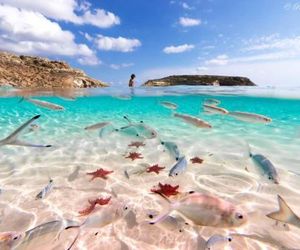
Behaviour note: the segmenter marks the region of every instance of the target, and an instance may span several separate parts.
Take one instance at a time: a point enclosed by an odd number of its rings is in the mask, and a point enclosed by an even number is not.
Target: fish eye
[[[184,231],[181,229],[179,229],[180,234],[182,232]]]
[[[195,193],[195,191],[190,191],[187,193],[191,194]]]
[[[15,240],[16,240],[20,237],[16,236],[12,239]]]
[[[232,238],[230,237],[228,237],[228,241],[231,242],[232,240]]]
[[[125,205],[124,210],[127,210],[129,208],[126,206]]]
[[[244,218],[242,214],[238,213],[236,213],[236,218],[239,219],[243,219]]]
[[[151,219],[153,219],[153,215],[151,214],[150,214],[147,216]]]
[[[166,142],[161,142],[161,145],[164,145],[165,143]]]
[[[179,173],[175,173],[176,177],[178,174]]]
[[[273,179],[272,176],[269,176],[268,179],[271,180]]]
[[[185,225],[189,225],[189,223],[185,222]]]

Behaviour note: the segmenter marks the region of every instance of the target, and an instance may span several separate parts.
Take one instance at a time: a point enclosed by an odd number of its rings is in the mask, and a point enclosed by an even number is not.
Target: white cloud
[[[181,4],[184,9],[189,10],[193,10],[194,8],[190,6],[185,2],[181,2],[183,3]]]
[[[296,2],[294,3],[288,2],[290,3],[286,3],[284,6],[284,9],[287,10],[300,11],[300,2]]]
[[[107,28],[116,25],[120,24],[120,18],[114,14],[110,12],[106,11],[102,9],[91,9],[91,4],[85,0],[79,4],[76,0],[58,0],[44,1],[22,0],[0,0],[0,4],[6,4],[29,11],[38,12],[47,17],[59,21],[64,21],[71,22],[77,24],[90,24],[102,28]]]
[[[117,70],[124,68],[132,67],[134,64],[132,63],[123,63],[121,64],[112,64],[111,63],[110,68]]]
[[[206,71],[210,68],[206,67],[202,67],[204,66],[200,67],[197,67],[196,70],[197,72],[201,72]]]
[[[222,55],[220,55],[215,58],[208,60],[204,63],[207,65],[226,65],[228,62],[228,56],[224,54]]]
[[[82,58],[90,58],[95,61],[96,54],[85,44],[77,44],[74,40],[75,38],[72,32],[64,30],[60,27],[58,23],[51,21],[38,12],[35,12],[0,4],[0,49],[6,50],[18,53],[30,54],[49,55],[76,56]]]
[[[184,45],[174,46],[173,45],[171,46],[165,47],[163,50],[164,53],[169,54],[177,53],[181,53],[192,50],[195,46],[194,45],[186,44],[182,44]]]
[[[183,25],[181,26],[186,27],[197,26],[201,24],[201,20],[200,19],[196,19],[184,17],[180,17],[179,21],[180,25]]]
[[[77,60],[81,65],[95,66],[96,65],[102,64],[102,62],[98,59],[96,55],[91,55],[93,56],[86,57],[82,57]]]
[[[115,38],[113,37],[108,37],[100,35],[98,35],[98,37],[94,39],[98,49],[102,50],[111,51],[130,52],[135,51],[133,50],[140,46],[141,46],[141,42],[137,39],[130,39],[122,37]]]

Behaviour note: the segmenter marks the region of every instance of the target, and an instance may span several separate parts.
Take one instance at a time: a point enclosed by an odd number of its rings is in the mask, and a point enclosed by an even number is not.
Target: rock
[[[76,88],[99,87],[109,86],[102,82],[89,77],[81,70],[71,68],[67,63],[60,61],[52,61],[46,58],[20,55],[20,56],[10,53],[4,52],[0,52],[0,86],[9,86],[21,88],[37,88],[41,89],[62,88]]]
[[[190,85],[194,86],[199,85],[203,85],[210,86],[208,85],[217,86],[255,86],[255,85],[249,78],[236,76],[226,76],[206,75],[172,75],[174,76],[170,76],[163,78],[159,79],[149,80],[142,85],[147,86],[167,86],[186,85]]]

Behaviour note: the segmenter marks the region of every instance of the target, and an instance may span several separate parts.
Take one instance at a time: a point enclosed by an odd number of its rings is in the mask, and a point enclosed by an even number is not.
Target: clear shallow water
[[[4,138],[26,121],[37,114],[42,116],[35,122],[40,128],[36,132],[28,133],[21,138],[27,141],[54,145],[50,148],[35,148],[8,146],[0,146],[0,189],[0,231],[25,231],[45,222],[64,218],[82,222],[86,217],[78,217],[78,212],[88,206],[88,200],[110,195],[112,189],[117,195],[107,207],[98,207],[92,214],[102,213],[105,209],[110,210],[120,202],[128,204],[137,216],[137,225],[129,218],[121,219],[106,227],[95,229],[85,229],[74,249],[197,249],[197,234],[189,227],[182,233],[171,231],[162,225],[152,226],[144,222],[147,218],[147,211],[151,210],[162,211],[165,206],[158,196],[150,194],[150,189],[160,182],[179,186],[180,193],[193,190],[214,195],[223,198],[243,207],[249,215],[248,222],[242,227],[231,229],[221,229],[209,227],[198,227],[196,231],[206,240],[212,235],[219,234],[226,235],[233,232],[259,235],[260,241],[237,236],[226,249],[297,249],[300,240],[299,229],[291,226],[287,232],[264,215],[278,209],[276,194],[282,195],[294,211],[299,215],[300,159],[300,99],[294,89],[285,90],[241,88],[192,88],[145,88],[135,89],[134,95],[127,90],[117,89],[95,89],[77,93],[78,97],[72,101],[55,97],[44,96],[39,98],[65,107],[65,111],[56,111],[44,109],[26,101],[20,102],[20,97],[12,97],[13,91],[7,89],[0,100],[0,136]],[[98,131],[87,131],[83,128],[98,122],[109,121],[117,128],[127,125],[124,115],[136,122],[141,121],[155,129],[158,134],[158,138],[144,140],[145,146],[136,149],[127,145],[140,138],[117,132],[100,139]],[[230,111],[243,111],[261,114],[272,118],[272,124],[258,124],[243,122],[228,116],[216,115],[208,115],[203,112],[202,105],[205,98],[214,98],[221,101],[220,106]],[[43,244],[44,249],[65,249],[75,236],[76,230],[63,232],[62,238],[53,244],[54,232],[22,245],[19,249],[38,249]],[[272,184],[259,171],[247,154],[247,143],[253,152],[263,154],[276,166],[280,179],[280,185]],[[168,171],[175,162],[160,144],[160,140],[171,141],[177,144],[181,154],[185,155],[189,162],[187,171],[174,178],[168,177]],[[197,128],[173,117],[172,112],[158,104],[162,101],[174,102],[179,106],[177,112],[196,116],[210,123],[213,129]],[[132,175],[128,181],[124,174],[124,170],[138,169],[140,163],[157,164],[166,167],[159,175],[148,173]],[[100,168],[109,169],[115,171],[105,181],[99,178],[89,183],[90,177],[85,174]],[[35,196],[48,182],[49,178],[54,179],[54,188],[44,200],[35,200]],[[134,151],[141,153],[144,158],[134,161],[124,157]],[[192,164],[189,160],[196,156],[204,158],[202,165]],[[212,249],[225,249],[217,246]]]

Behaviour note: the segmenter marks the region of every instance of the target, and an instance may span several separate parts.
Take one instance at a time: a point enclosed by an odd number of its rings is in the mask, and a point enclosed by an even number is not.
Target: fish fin
[[[26,122],[24,123],[12,133],[4,139],[0,141],[0,145],[11,144],[13,144],[16,140],[17,142],[17,138],[22,131],[29,125],[34,121],[40,117],[40,115],[37,115],[35,116]]]
[[[278,198],[279,210],[266,215],[268,217],[278,221],[289,223],[293,221],[295,219],[297,219],[297,216],[287,204],[284,200],[279,194],[277,197]]]
[[[13,145],[19,146],[34,147],[52,147],[52,145],[42,145],[34,144],[19,140],[16,140],[8,144]]]
[[[159,216],[154,220],[148,223],[151,225],[154,225],[162,221],[167,218],[172,210],[173,209],[168,209],[167,212]]]
[[[125,115],[122,117],[130,124],[132,124],[132,121]]]
[[[74,228],[78,228],[78,232],[71,244],[67,249],[67,250],[71,250],[74,245],[78,239],[80,235],[81,232],[80,227],[81,226],[73,226],[65,228],[67,229]]]
[[[167,201],[168,204],[171,204],[171,202],[168,198],[168,197],[163,194],[159,192],[155,192],[154,194],[158,194],[159,195],[166,201]]]

